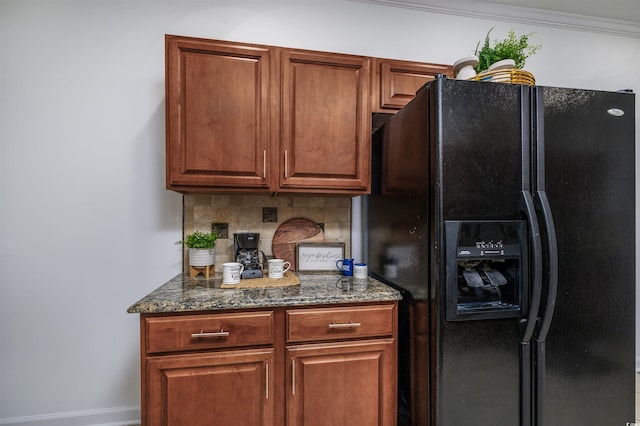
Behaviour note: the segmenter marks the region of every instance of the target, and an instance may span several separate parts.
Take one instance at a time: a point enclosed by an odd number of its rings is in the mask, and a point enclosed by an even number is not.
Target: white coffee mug
[[[244,269],[244,265],[240,263],[236,262],[228,262],[223,264],[223,284],[239,284],[240,282],[241,275]]]
[[[268,277],[274,279],[283,278],[285,272],[289,270],[291,266],[291,263],[282,259],[269,259],[267,263],[268,263]]]
[[[367,264],[365,263],[355,263],[353,269],[353,277],[356,279],[366,279],[368,276],[368,271]]]

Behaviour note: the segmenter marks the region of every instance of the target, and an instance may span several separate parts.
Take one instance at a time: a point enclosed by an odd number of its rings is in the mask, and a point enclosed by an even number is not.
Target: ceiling
[[[352,0],[370,3],[383,4],[392,6],[419,9],[442,13],[508,20],[539,25],[546,25],[579,30],[592,31],[640,38],[640,2],[636,0]]]

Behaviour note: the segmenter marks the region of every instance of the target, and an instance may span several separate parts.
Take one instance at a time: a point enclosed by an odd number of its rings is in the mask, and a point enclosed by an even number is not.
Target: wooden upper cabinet
[[[416,90],[439,73],[451,74],[451,66],[381,59],[360,56],[166,35],[166,187],[179,192],[248,192],[253,193],[286,192],[359,195],[370,193],[370,177],[372,112],[394,113],[414,97]]]
[[[272,54],[270,47],[236,44],[208,40],[171,36],[166,36],[166,82],[167,188],[182,191],[186,188],[200,188],[215,187],[269,189],[270,171],[267,166],[269,151],[270,125],[269,110]]]
[[[369,96],[370,72],[370,58],[357,56],[287,49],[283,49],[281,56],[281,86],[280,171],[279,187],[284,191],[328,192],[361,194],[370,191],[370,149],[371,115]]]
[[[435,75],[440,74],[453,75],[453,69],[451,65],[436,64],[375,58],[373,62],[373,77],[372,108],[373,112],[388,113],[394,113],[399,110],[415,97],[416,91],[425,84],[434,79]]]

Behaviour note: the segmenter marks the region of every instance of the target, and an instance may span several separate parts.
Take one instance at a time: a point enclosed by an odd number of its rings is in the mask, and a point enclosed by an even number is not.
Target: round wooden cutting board
[[[297,217],[290,219],[282,223],[277,229],[272,240],[272,251],[275,258],[280,258],[291,263],[291,270],[296,270],[296,244],[299,242],[325,242],[324,233],[318,225],[310,219]]]

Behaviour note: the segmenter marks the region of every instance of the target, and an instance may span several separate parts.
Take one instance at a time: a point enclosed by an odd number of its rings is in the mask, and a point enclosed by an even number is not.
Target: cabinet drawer
[[[268,344],[273,343],[273,332],[274,326],[273,311],[246,313],[178,316],[166,317],[153,317],[145,319],[146,347],[147,353],[233,347]]]
[[[286,311],[287,330],[286,334],[288,342],[297,342],[319,340],[328,340],[382,336],[389,336],[393,334],[394,328],[394,305],[376,305],[372,306],[290,310]]]

